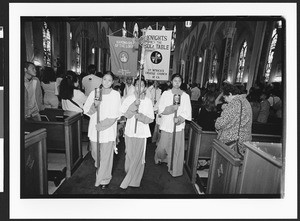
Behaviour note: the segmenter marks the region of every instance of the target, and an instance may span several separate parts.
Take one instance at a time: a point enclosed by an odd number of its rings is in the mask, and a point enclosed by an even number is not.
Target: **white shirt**
[[[93,74],[92,74],[85,76],[82,80],[82,84],[83,88],[85,91],[85,95],[88,96],[89,96],[90,92],[94,90],[94,89],[99,87],[102,83],[102,78],[99,77]]]
[[[74,104],[69,100],[62,99],[61,104],[62,102],[62,109],[65,110],[77,112],[83,112],[83,109],[82,111],[85,101],[86,103],[87,98],[84,93],[79,90],[75,89],[73,91],[73,96],[72,100],[80,106],[82,108],[80,108]]]
[[[198,101],[199,97],[200,97],[201,93],[200,89],[197,87],[195,87],[191,89],[191,100],[196,101]]]
[[[160,99],[158,106],[158,114],[160,114],[161,114],[161,115],[160,128],[161,130],[172,133],[174,128],[174,117],[175,113],[167,115],[163,115],[161,113],[164,111],[167,106],[173,105],[173,96],[172,90],[166,90],[168,91],[164,91]],[[189,95],[187,93],[183,92],[181,96],[181,101],[177,111],[177,116],[180,116],[187,120],[191,121],[191,104]],[[185,122],[183,122],[183,123],[177,126],[176,127],[176,132],[183,130],[185,126]]]
[[[100,114],[99,117],[99,121],[101,121],[107,118],[119,118],[121,114],[120,111],[121,104],[121,100],[120,93],[114,90],[110,90],[112,91],[108,94],[103,94],[102,96],[102,100],[99,106],[98,105]],[[96,128],[97,120],[97,112],[91,115],[87,114],[89,111],[91,106],[94,105],[94,101],[95,91],[93,90],[88,97],[85,104],[83,108],[86,115],[90,116],[90,119],[88,131],[88,136],[92,142],[97,142],[97,132]],[[117,132],[117,121],[115,121],[115,123],[110,127],[102,131],[100,131],[100,140],[99,138],[100,143],[105,143],[116,140]]]
[[[145,124],[139,121],[137,123],[137,129],[135,134],[135,123],[136,119],[134,115],[131,119],[127,119],[124,134],[129,137],[133,137],[144,138],[151,137],[151,133],[148,124]],[[143,114],[149,118],[154,120],[154,114],[151,100],[147,97],[144,98],[146,99],[141,99],[141,101],[139,107],[138,112]],[[127,111],[129,107],[136,99],[136,98],[135,94],[126,97],[121,106],[121,113],[123,114]]]
[[[135,91],[135,87],[131,84],[129,87],[126,83],[123,93],[123,97],[125,98],[130,95],[133,95]]]
[[[148,89],[147,87],[146,96],[149,97],[151,99],[153,106],[157,106],[156,105],[158,102],[161,96],[161,89],[157,88],[155,89],[153,85],[151,85]],[[154,102],[155,101],[157,102]]]

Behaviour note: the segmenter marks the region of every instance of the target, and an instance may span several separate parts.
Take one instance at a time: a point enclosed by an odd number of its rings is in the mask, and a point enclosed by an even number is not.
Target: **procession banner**
[[[138,44],[135,39],[136,38],[117,37],[113,36],[108,36],[109,40],[110,49],[111,57],[111,70],[115,75],[120,76],[128,76],[135,77],[137,74],[137,70],[138,48]]]
[[[144,38],[145,56],[144,73],[145,79],[150,80],[155,80],[164,81],[169,80],[169,76],[170,56],[171,43],[172,31],[160,30],[147,30]]]

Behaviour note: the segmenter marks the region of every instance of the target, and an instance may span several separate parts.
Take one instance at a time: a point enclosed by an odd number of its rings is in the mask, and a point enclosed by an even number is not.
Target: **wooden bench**
[[[203,131],[199,125],[193,121],[189,125],[189,135],[187,145],[185,148],[186,149],[185,160],[185,167],[186,171],[190,178],[192,183],[194,184],[196,180],[197,166],[198,159],[210,159],[211,157],[212,146],[213,142],[217,137],[217,133],[214,131]],[[252,142],[270,142],[279,143],[282,139],[280,135],[260,134],[252,134]]]
[[[65,154],[66,172],[66,178],[69,178],[79,165],[82,161],[82,156],[81,133],[81,114],[76,112],[66,111],[61,112],[56,109],[46,109],[43,113],[46,117],[43,118],[47,121],[25,121],[24,126],[25,131],[29,131],[30,132],[44,127],[47,131],[47,153],[60,153]],[[59,114],[63,112],[63,115]]]
[[[47,161],[46,140],[47,134],[45,129],[39,129],[30,133],[26,133],[25,138],[25,148],[22,152],[24,157],[22,160],[22,169],[24,172],[21,181],[22,185],[21,186],[21,193],[22,197],[30,197],[42,195],[48,195],[47,166]]]

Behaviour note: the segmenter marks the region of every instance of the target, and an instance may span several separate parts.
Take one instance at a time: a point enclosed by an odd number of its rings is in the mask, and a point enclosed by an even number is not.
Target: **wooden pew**
[[[214,139],[212,147],[211,166],[210,164],[206,194],[236,194],[237,182],[238,178],[241,165],[242,165],[242,161],[237,153],[226,145],[220,141],[216,139]]]
[[[244,157],[243,163],[238,177],[237,183],[236,194],[277,194],[279,198],[283,192],[282,190],[283,186],[281,181],[282,181],[283,154],[282,143],[250,142],[245,142],[246,151]]]
[[[282,143],[246,142],[245,143],[246,150],[243,161],[238,154],[223,143],[218,140],[214,140],[213,144],[211,162],[212,160],[209,170],[207,189],[206,194],[270,194],[274,196],[280,197],[282,187],[281,178],[283,161],[282,160]]]
[[[189,125],[189,133],[187,145],[185,148],[186,152],[185,157],[185,169],[192,183],[194,184],[196,180],[197,166],[198,159],[210,159],[211,157],[212,148],[213,140],[217,138],[217,133],[214,131],[203,131],[201,127],[195,122],[191,121]],[[282,141],[281,135],[259,134],[252,134],[252,142],[271,142],[278,143]]]
[[[82,160],[81,130],[81,114],[76,112],[66,111],[61,112],[61,110],[53,109],[46,109],[42,114],[46,116],[45,119],[49,118],[49,121],[25,121],[24,127],[25,131],[31,131],[43,128],[47,129],[47,153],[61,153],[65,154],[66,162],[66,178],[69,178],[79,165]],[[63,115],[60,114],[63,113]]]
[[[48,195],[47,166],[47,161],[46,140],[47,134],[45,129],[39,129],[25,135],[25,142],[24,157],[22,161],[22,168],[24,176],[22,176],[21,195],[24,197],[30,197],[42,195]]]

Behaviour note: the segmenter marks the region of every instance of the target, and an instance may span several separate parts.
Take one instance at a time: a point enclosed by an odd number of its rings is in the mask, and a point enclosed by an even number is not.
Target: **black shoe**
[[[104,185],[100,185],[101,189],[104,190],[108,188],[108,184]]]

